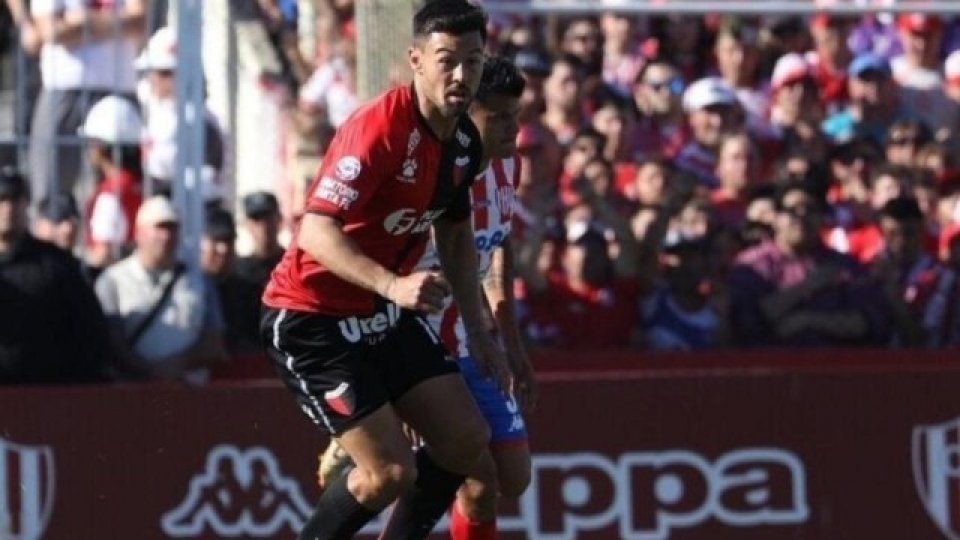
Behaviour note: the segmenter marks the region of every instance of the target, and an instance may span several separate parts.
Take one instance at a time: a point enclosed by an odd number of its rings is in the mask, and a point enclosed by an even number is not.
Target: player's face
[[[471,109],[470,116],[480,132],[486,155],[490,158],[506,158],[512,156],[516,151],[516,141],[519,128],[518,121],[520,109],[520,99],[512,97],[499,95],[491,95],[482,103],[475,103]]]
[[[427,97],[445,117],[453,117],[466,112],[474,96],[479,85],[484,60],[483,41],[479,32],[457,35],[435,32],[417,42],[409,52],[410,65],[418,82],[418,90],[425,93]]]

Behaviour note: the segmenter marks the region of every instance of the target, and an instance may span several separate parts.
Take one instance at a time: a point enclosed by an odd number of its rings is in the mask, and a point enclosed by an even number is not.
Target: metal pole
[[[176,179],[173,186],[174,202],[181,216],[180,233],[181,237],[180,258],[194,271],[199,271],[199,246],[203,228],[204,214],[201,185],[205,133],[204,126],[204,83],[201,56],[201,26],[202,0],[176,0],[177,42],[176,98],[177,108],[177,126]]]
[[[600,0],[530,0],[522,3],[508,0],[486,0],[482,3],[486,12],[493,14],[515,14],[519,15],[538,14],[569,15],[598,13],[612,11],[640,14],[695,14],[718,13],[768,15],[825,13],[855,15],[871,13],[920,12],[927,13],[960,14],[960,0],[933,0],[901,1],[894,3],[857,0],[818,5],[811,0]]]

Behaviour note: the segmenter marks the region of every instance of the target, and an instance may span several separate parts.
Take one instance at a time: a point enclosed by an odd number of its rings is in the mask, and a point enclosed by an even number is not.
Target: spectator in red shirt
[[[654,157],[674,158],[688,141],[690,137],[681,105],[681,98],[684,88],[683,80],[675,67],[664,59],[656,59],[648,62],[641,71],[633,88],[633,98],[640,115],[631,135],[631,155],[636,160],[642,160]]]
[[[960,302],[957,275],[954,271],[942,265],[923,250],[924,225],[923,216],[916,200],[906,197],[898,197],[887,202],[881,210],[879,220],[885,246],[883,251],[871,267],[882,284],[887,301],[892,311],[895,333],[891,341],[891,345],[936,347],[944,345],[948,338],[948,322],[953,317]]]
[[[814,50],[807,53],[806,58],[812,69],[812,74],[819,91],[820,98],[828,112],[834,112],[841,109],[847,100],[847,68],[852,59],[852,54],[847,44],[850,33],[855,21],[848,18],[831,16],[826,14],[818,14],[811,20],[811,33],[814,43]]]
[[[531,234],[520,258],[520,270],[526,286],[526,297],[531,313],[528,330],[533,338],[541,343],[565,347],[588,348],[624,347],[629,345],[631,332],[636,322],[637,274],[638,248],[627,223],[612,206],[583,182],[577,185],[584,203],[570,209],[565,217],[566,241],[560,255],[560,269],[543,272],[538,270],[537,258],[545,231],[541,228],[536,234]],[[603,231],[610,228],[615,245],[608,241]]]
[[[97,102],[89,112],[81,129],[82,135],[90,141],[89,158],[94,168],[97,180],[95,192],[88,202],[85,214],[87,218],[86,245],[87,263],[94,269],[102,269],[123,257],[132,246],[135,228],[133,223],[142,200],[141,185],[143,175],[141,148],[143,123],[134,105],[126,99],[118,96],[108,96]]]

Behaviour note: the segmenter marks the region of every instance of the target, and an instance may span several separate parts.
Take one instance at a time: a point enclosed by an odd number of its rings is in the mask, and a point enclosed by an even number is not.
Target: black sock
[[[425,448],[420,448],[416,455],[417,477],[415,485],[398,499],[390,519],[382,535],[379,540],[417,540],[426,538],[430,533],[438,521],[449,508],[458,489],[464,480],[465,476],[453,473],[438,466],[428,455]]]
[[[341,475],[325,488],[314,513],[299,535],[297,540],[344,540],[352,538],[363,526],[375,517],[380,511],[370,510],[360,504],[347,488],[347,475]]]

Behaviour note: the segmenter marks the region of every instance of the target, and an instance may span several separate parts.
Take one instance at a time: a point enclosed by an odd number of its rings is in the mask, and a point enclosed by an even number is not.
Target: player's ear
[[[411,70],[415,73],[421,73],[423,66],[423,51],[419,44],[416,44],[408,49],[408,59]]]

